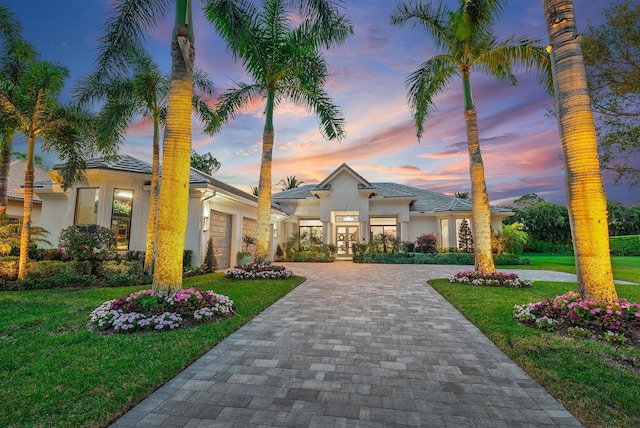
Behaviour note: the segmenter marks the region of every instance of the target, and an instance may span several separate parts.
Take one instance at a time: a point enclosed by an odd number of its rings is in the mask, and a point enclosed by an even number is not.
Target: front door
[[[337,250],[337,257],[353,257],[352,244],[353,244],[358,242],[358,226],[336,226]]]

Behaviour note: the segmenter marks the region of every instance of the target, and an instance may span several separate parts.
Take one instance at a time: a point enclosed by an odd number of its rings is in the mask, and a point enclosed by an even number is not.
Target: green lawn
[[[531,265],[513,266],[497,266],[498,269],[541,269],[572,273],[576,273],[575,264],[575,258],[573,254],[561,255],[530,253],[524,253],[522,257],[531,259]],[[614,277],[615,279],[633,282],[640,283],[640,257],[632,257],[612,256],[611,259]]]
[[[220,341],[299,284],[304,279],[237,281],[227,279],[220,273],[185,279],[184,288],[193,286],[230,296],[237,308],[237,315],[221,322],[178,331],[123,335],[102,335],[87,331],[86,324],[92,310],[105,301],[118,297],[146,287],[106,288],[76,291],[65,289],[0,293],[0,427],[48,427],[105,426],[174,376]]]
[[[587,427],[625,427],[638,426],[640,419],[640,350],[626,347],[621,348],[589,340],[560,337],[522,326],[511,318],[514,304],[524,304],[563,294],[570,290],[576,290],[576,283],[562,283],[536,282],[533,288],[523,289],[510,289],[451,284],[445,279],[430,281],[431,285],[449,301],[466,317],[477,326],[510,357],[557,399]],[[617,285],[619,296],[640,303],[640,285]],[[631,272],[637,279],[640,268],[638,263]],[[565,263],[563,257],[558,263]]]

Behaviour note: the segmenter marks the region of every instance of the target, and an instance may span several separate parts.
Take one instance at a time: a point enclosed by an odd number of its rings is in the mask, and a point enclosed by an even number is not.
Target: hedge
[[[621,256],[640,256],[640,235],[630,235],[626,236],[614,236],[610,237],[610,251],[612,255]]]
[[[453,265],[474,265],[474,255],[471,253],[456,252],[448,253],[434,253],[430,254],[420,253],[385,253],[365,252],[363,253],[354,255],[353,260],[356,263],[398,264],[430,264]],[[496,265],[526,265],[530,264],[530,260],[526,258],[522,258],[516,255],[494,255],[494,261]]]

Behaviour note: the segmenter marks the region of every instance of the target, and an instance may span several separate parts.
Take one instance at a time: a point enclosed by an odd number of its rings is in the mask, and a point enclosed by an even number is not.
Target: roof
[[[24,200],[24,195],[18,193],[14,190],[24,187],[24,174],[26,167],[26,161],[21,159],[11,161],[10,166],[10,170],[9,170],[7,194],[8,198],[14,200]],[[48,171],[41,167],[35,166],[34,169],[34,183],[49,180]],[[43,201],[36,195],[34,195],[33,201],[35,202],[41,203]]]
[[[114,159],[96,158],[87,160],[87,165],[86,169],[98,169],[109,170],[133,173],[140,173],[149,175],[153,172],[151,164],[128,155],[121,155]],[[212,176],[191,167],[189,177],[189,181],[190,185],[210,185],[218,189],[223,190],[235,195],[251,201],[257,202],[257,197],[252,194],[243,191],[214,178]],[[54,164],[53,169],[60,169],[63,164]],[[274,208],[281,209],[276,204]]]
[[[409,209],[412,212],[427,212],[434,213],[457,212],[472,212],[472,206],[471,201],[450,196],[434,192],[424,189],[391,182],[369,183],[354,172],[356,176],[369,185],[371,189],[375,189],[377,197],[381,197],[385,199],[400,198],[409,198],[413,199]],[[276,201],[281,201],[303,199],[314,197],[314,191],[327,189],[328,179],[324,179],[320,184],[307,184],[294,189],[290,189],[273,195],[272,199]],[[501,207],[491,206],[491,213],[510,213],[510,210]],[[334,177],[337,171],[345,168],[354,171],[345,164],[344,164],[329,176]]]

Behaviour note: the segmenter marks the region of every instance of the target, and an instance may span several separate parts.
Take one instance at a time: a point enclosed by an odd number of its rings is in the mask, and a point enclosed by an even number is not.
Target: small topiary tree
[[[216,268],[216,263],[214,253],[213,242],[213,238],[209,238],[207,245],[207,248],[204,261],[205,272],[210,273],[214,272]]]
[[[469,253],[473,252],[473,248],[474,242],[470,227],[468,221],[465,219],[463,219],[459,227],[458,234],[459,235],[458,240],[458,248],[462,251]]]
[[[426,234],[424,233],[416,238],[415,249],[416,252],[425,253],[437,253],[437,237],[434,233]]]
[[[95,260],[99,254],[107,253],[115,249],[116,241],[116,237],[112,230],[108,228],[93,224],[80,224],[67,227],[60,232],[58,248],[64,259],[68,258],[79,261],[91,260]]]

